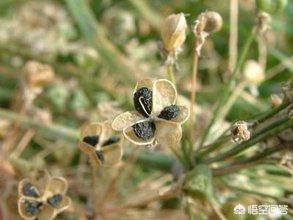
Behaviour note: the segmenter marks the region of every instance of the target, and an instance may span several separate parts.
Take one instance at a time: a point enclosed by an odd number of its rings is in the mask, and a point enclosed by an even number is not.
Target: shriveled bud
[[[173,14],[168,16],[164,21],[161,28],[161,35],[164,45],[165,49],[170,52],[171,51],[176,51],[184,42],[186,37],[186,33],[187,25],[185,17],[183,13],[178,13],[180,14]]]
[[[250,83],[254,85],[257,85],[263,81],[265,77],[263,68],[262,67],[259,63],[254,60],[248,60],[245,64],[244,66],[243,73],[245,77],[246,80]]]
[[[259,10],[267,12],[273,14],[281,11],[284,10],[287,5],[288,1],[286,0],[256,0],[256,5],[258,9]]]
[[[25,79],[29,86],[36,87],[42,87],[49,84],[54,81],[55,77],[55,74],[53,70],[49,65],[45,65],[37,62],[35,61],[30,61],[25,65],[24,69]]]
[[[202,22],[203,31],[204,31],[209,34],[217,32],[220,30],[223,24],[223,21],[221,15],[218,13],[213,11],[209,11],[201,14],[200,15],[198,19],[201,23]]]
[[[231,132],[232,140],[237,143],[241,143],[242,141],[246,141],[250,139],[250,131],[248,130],[248,126],[246,122],[244,121],[239,121],[234,123],[231,129]]]
[[[281,88],[284,95],[284,100],[288,101],[289,102],[293,102],[293,81],[288,81],[290,82],[283,83]]]
[[[282,104],[282,98],[279,96],[275,94],[272,94],[270,98],[271,98],[271,102],[273,107],[277,107]]]

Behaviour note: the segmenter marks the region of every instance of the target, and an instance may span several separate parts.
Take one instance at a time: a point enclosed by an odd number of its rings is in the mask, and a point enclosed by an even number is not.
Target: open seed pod
[[[123,136],[113,134],[113,131],[111,127],[111,123],[107,121],[103,123],[92,123],[83,127],[81,130],[81,135],[78,143],[80,148],[84,153],[88,154],[91,162],[99,166],[103,165],[106,166],[112,166],[116,164],[121,160],[123,152],[122,150]]]
[[[25,179],[19,182],[18,188],[18,192],[20,197],[18,201],[18,210],[21,217],[25,219],[52,219],[58,214],[68,208],[71,204],[71,199],[65,195],[68,187],[67,181],[61,177],[50,177],[46,179],[46,182],[37,181],[35,180]]]
[[[187,120],[189,116],[189,108],[176,105],[177,92],[175,86],[169,81],[164,79],[156,80],[145,79],[137,83],[134,94],[133,100],[136,111],[125,112],[115,118],[112,124],[113,129],[119,131],[123,131],[124,136],[131,142],[137,145],[152,145],[157,143],[163,146],[176,146],[179,142],[182,136],[181,124]]]

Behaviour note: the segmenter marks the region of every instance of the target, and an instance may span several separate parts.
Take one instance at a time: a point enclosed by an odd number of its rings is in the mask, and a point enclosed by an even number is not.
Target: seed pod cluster
[[[180,14],[173,14],[168,16],[164,21],[161,27],[161,35],[165,49],[170,52],[178,50],[181,47],[185,40],[186,36],[187,25],[185,17],[183,13],[178,13]]]

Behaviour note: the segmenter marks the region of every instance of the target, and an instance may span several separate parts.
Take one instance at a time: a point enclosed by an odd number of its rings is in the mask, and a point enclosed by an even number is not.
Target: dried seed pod
[[[168,120],[170,120],[177,117],[180,113],[180,108],[176,105],[173,105],[165,107],[158,117],[161,118]]]
[[[288,1],[286,0],[256,0],[256,5],[258,9],[258,10],[267,12],[273,14],[281,11],[284,10],[287,5]]]
[[[25,211],[30,215],[35,216],[39,213],[40,213],[41,210],[43,206],[43,203],[42,202],[34,201],[30,201],[26,200],[24,201],[25,207]]]
[[[152,91],[146,87],[140,87],[134,94],[134,95],[133,99],[135,108],[140,114],[146,117],[149,117],[150,113],[151,115],[152,107]]]
[[[241,143],[242,141],[246,141],[250,139],[250,131],[248,130],[248,126],[246,122],[244,121],[239,121],[234,123],[231,129],[232,140],[237,143]]]
[[[262,67],[259,63],[254,60],[248,60],[245,64],[243,69],[243,73],[246,80],[250,83],[254,85],[258,85],[259,84],[264,80],[265,76],[264,71]]]
[[[200,14],[198,20],[203,23],[199,25],[203,25],[203,31],[210,34],[213,33],[218,32],[221,28],[223,24],[223,21],[221,15],[218,13],[213,11],[210,11]]]
[[[143,121],[145,122],[140,122],[135,124],[132,126],[133,130],[137,137],[144,139],[142,140],[147,140],[153,137],[154,137],[155,132],[156,128],[155,123],[150,121]]]
[[[55,78],[55,74],[53,69],[48,65],[46,65],[39,63],[35,61],[30,61],[25,65],[24,69],[25,79],[29,86],[36,87],[42,87],[47,85],[53,82]]]
[[[180,14],[173,14],[168,16],[164,21],[161,27],[161,35],[164,45],[165,49],[170,52],[171,51],[175,51],[179,49],[184,42],[186,37],[186,33],[187,25],[185,17],[183,13],[178,13]]]

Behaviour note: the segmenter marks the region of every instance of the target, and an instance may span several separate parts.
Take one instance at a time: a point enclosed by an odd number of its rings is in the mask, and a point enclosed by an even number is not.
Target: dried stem
[[[197,77],[198,67],[199,55],[199,51],[197,51],[199,43],[198,36],[195,41],[194,55],[193,60],[192,72],[191,81],[191,86],[190,105],[190,110],[189,129],[190,138],[191,142],[190,147],[190,152],[192,151],[195,139],[194,134],[194,129],[196,117],[195,103],[196,99],[196,91]]]
[[[253,41],[254,37],[253,33],[251,33],[249,37],[247,39],[241,54],[238,62],[233,71],[227,87],[220,99],[219,103],[215,111],[214,110],[213,116],[204,133],[202,137],[202,139],[200,145],[201,146],[203,145],[210,131],[210,130],[214,124],[218,119],[222,110],[225,106],[231,95],[233,95],[233,90],[235,86],[235,81],[239,71],[243,64],[247,56],[250,47]]]
[[[228,63],[229,72],[233,72],[232,71],[235,67],[236,61],[237,63],[238,47],[237,48],[238,40],[238,0],[230,0],[230,28],[229,47],[229,65]]]
[[[167,73],[169,78],[174,85],[176,85],[176,80],[175,75],[173,69],[173,64],[169,63],[171,64],[166,64]]]
[[[235,146],[232,149],[212,158],[208,158],[204,161],[209,164],[220,161],[222,161],[239,153],[247,149],[252,146],[258,142],[262,141],[284,130],[293,126],[293,121],[288,120],[288,118],[283,118],[271,124],[257,133],[249,140]]]

